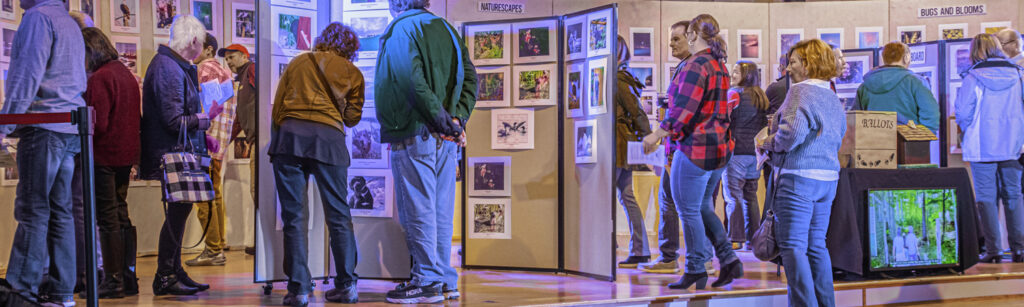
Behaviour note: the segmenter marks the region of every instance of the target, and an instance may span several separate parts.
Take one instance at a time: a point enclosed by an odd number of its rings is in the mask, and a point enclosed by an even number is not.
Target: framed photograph
[[[283,6],[303,9],[317,11],[317,0],[268,0],[272,6]]]
[[[649,62],[653,61],[653,46],[655,42],[654,39],[654,28],[630,28],[630,34],[628,44],[631,49],[631,61],[636,62]]]
[[[589,120],[578,120],[574,122],[575,160],[576,164],[597,163],[596,150],[596,144],[595,131],[597,123],[597,119],[591,119]]]
[[[552,106],[557,104],[558,74],[557,64],[542,64],[538,65],[517,65],[513,68],[514,72],[513,77],[514,84],[513,86],[516,90],[516,99],[514,105],[518,107],[523,106]]]
[[[949,59],[948,68],[950,72],[949,75],[950,80],[957,80],[961,79],[961,74],[967,71],[972,66],[972,62],[970,58],[970,43],[961,43],[959,44],[948,44],[948,50],[947,54]]]
[[[0,18],[14,21],[16,17],[15,10],[15,5],[19,5],[16,0],[0,0]]]
[[[0,62],[9,63],[12,55],[13,45],[14,38],[17,32],[17,27],[12,24],[0,22],[0,44],[2,48],[0,51]]]
[[[927,66],[923,67],[910,67],[909,69],[915,73],[918,77],[928,88],[933,94],[933,96],[937,96],[937,92],[938,76],[936,72],[936,67],[932,66]]]
[[[491,149],[498,150],[534,149],[534,139],[535,132],[534,111],[530,108],[509,108],[507,109],[496,109],[491,111],[491,123],[492,127],[491,140]]]
[[[980,26],[982,31],[987,34],[995,34],[1001,30],[1007,28],[1011,28],[1012,25],[1010,21],[1003,21],[1001,22],[983,22]]]
[[[611,41],[616,38],[610,37],[609,31],[612,20],[611,15],[611,10],[605,10],[592,13],[587,16],[588,39],[587,42],[587,56],[590,57],[606,55],[610,55],[611,45],[615,43]]]
[[[842,91],[837,94],[839,99],[844,108],[845,111],[849,111],[857,109],[856,91]]]
[[[276,96],[276,92],[278,88],[281,77],[287,68],[287,66],[292,59],[292,57],[286,56],[275,56],[277,55],[271,57],[271,74],[270,103],[273,104]]]
[[[468,198],[468,206],[470,221],[472,221],[471,228],[468,232],[469,239],[511,239],[511,199],[505,198]]]
[[[938,27],[939,38],[942,40],[951,40],[969,38],[968,29],[968,23],[959,23],[957,24],[940,24]]]
[[[631,62],[626,70],[639,80],[644,86],[643,91],[658,91],[656,79],[657,77],[656,64],[650,63],[637,63]]]
[[[140,37],[124,36],[111,36],[110,39],[118,53],[120,61],[135,75],[139,75],[138,58],[138,54],[140,42]]]
[[[800,28],[798,29],[777,29],[777,38],[778,44],[777,55],[781,57],[787,54],[791,48],[793,46],[804,38],[804,29]]]
[[[5,186],[17,186],[20,176],[17,167],[10,167],[8,168],[2,168],[3,172],[3,176],[0,180],[0,185]]]
[[[565,90],[566,97],[565,99],[566,113],[569,118],[584,116],[583,102],[585,102],[585,95],[586,91],[584,87],[585,85],[586,62],[582,61],[569,63],[567,67],[565,81],[566,79]]]
[[[472,61],[476,66],[499,65],[507,65],[511,64],[510,57],[511,50],[510,45],[510,26],[506,24],[502,25],[488,25],[466,26],[466,36],[469,40],[467,45]]]
[[[344,0],[342,8],[346,11],[369,10],[389,10],[389,4],[388,0]]]
[[[347,175],[348,196],[347,200],[353,217],[380,217],[389,218],[393,216],[393,210],[395,199],[393,177],[391,170],[385,169],[360,169],[350,168]]]
[[[882,46],[881,42],[883,41],[882,35],[883,35],[883,27],[855,27],[857,48],[860,49],[873,48],[877,48]]]
[[[926,27],[922,25],[917,26],[903,26],[897,27],[897,32],[899,36],[900,41],[906,44],[913,44],[920,43],[925,41],[926,33]]]
[[[312,47],[314,34],[312,32],[317,22],[316,12],[305,10],[285,7],[271,6],[270,11],[272,37],[273,41],[271,51],[272,55],[294,56],[306,51],[310,51]]]
[[[153,0],[153,35],[169,35],[171,25],[173,22],[174,17],[180,14],[180,0]]]
[[[565,37],[566,55],[568,60],[574,60],[586,58],[587,54],[586,43],[587,45],[587,36],[586,17],[582,15],[566,19],[565,24]]]
[[[507,156],[500,156],[498,157],[468,157],[467,168],[471,173],[467,175],[469,181],[468,186],[468,196],[498,196],[511,197],[511,157]]]
[[[345,12],[343,20],[344,24],[349,25],[358,34],[360,42],[358,57],[367,59],[376,58],[379,50],[379,40],[382,35],[393,18],[388,10],[372,10],[368,11]]]
[[[863,83],[863,79],[867,72],[870,70],[871,66],[870,58],[867,56],[849,56],[845,58],[848,68],[842,72],[841,76],[835,79],[836,87],[838,89],[856,89]]]
[[[374,92],[375,78],[375,74],[376,66],[356,66],[361,71],[364,81],[364,102],[363,109],[371,108],[375,108],[375,96]]]
[[[962,82],[948,82],[947,95],[948,107],[949,113],[955,113],[955,107],[958,93],[962,85]]]
[[[645,114],[647,114],[649,118],[657,118],[658,113],[657,96],[657,92],[646,91],[641,93],[640,100],[640,105]]]
[[[241,135],[233,139],[232,145],[233,147],[233,160],[239,162],[244,163],[248,163],[249,159],[251,159],[252,148],[253,144],[247,141],[243,132]]]
[[[350,152],[351,160],[350,168],[363,168],[386,169],[390,167],[390,151],[387,144],[381,142],[381,127],[379,122],[376,117],[375,109],[370,109],[364,108],[361,121],[354,127],[346,129],[346,142]]]
[[[664,93],[668,92],[672,84],[673,78],[677,69],[679,69],[678,63],[674,64],[665,64],[663,73],[664,75],[664,80],[663,84],[661,88]]]
[[[737,31],[738,42],[739,60],[747,60],[758,63],[762,60],[762,55],[760,46],[762,45],[762,30],[758,29],[741,29]]]
[[[840,49],[844,49],[844,28],[818,28],[817,31],[817,37],[823,41],[831,46],[835,46]]]
[[[223,37],[222,33],[222,28],[223,24],[222,1],[210,0],[191,0],[191,9],[192,15],[198,19],[204,26],[208,32],[216,37]]]
[[[608,97],[607,90],[608,74],[607,70],[608,60],[604,57],[590,60],[588,64],[588,71],[586,83],[588,91],[586,95],[588,100],[588,106],[587,115],[594,115],[607,113],[607,103]]]
[[[232,43],[243,44],[255,44],[256,32],[256,15],[254,5],[250,3],[232,2],[232,39]]]
[[[79,0],[78,11],[79,11],[91,17],[95,22],[96,18],[96,9],[95,0]],[[15,0],[0,0],[4,6],[5,5],[10,2],[12,2]],[[4,11],[0,9],[0,15],[2,15]],[[5,17],[0,16],[1,19]]]
[[[110,14],[110,32],[131,33],[140,33],[139,26],[140,19],[139,12],[140,8],[139,4],[139,0],[109,0]]]
[[[507,107],[511,106],[511,92],[507,89],[511,88],[510,83],[512,77],[509,66],[487,67],[481,67],[476,67],[477,75],[477,97],[476,108],[488,108]]]
[[[513,44],[515,58],[513,62],[517,64],[524,63],[553,62],[557,60],[558,49],[556,28],[557,20],[544,20],[540,21],[519,23],[512,24],[512,31],[515,41]]]

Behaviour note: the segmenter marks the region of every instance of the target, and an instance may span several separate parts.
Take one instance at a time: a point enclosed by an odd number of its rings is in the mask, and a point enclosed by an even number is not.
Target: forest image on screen
[[[956,197],[955,189],[924,189],[908,190],[874,190],[868,192],[870,239],[870,262],[872,270],[886,270],[917,267],[940,266],[951,266],[959,263]]]

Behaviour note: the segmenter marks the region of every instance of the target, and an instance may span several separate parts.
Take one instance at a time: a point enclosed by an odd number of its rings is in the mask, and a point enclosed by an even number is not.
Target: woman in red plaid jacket
[[[726,57],[726,44],[720,36],[718,23],[711,15],[702,14],[692,20],[686,34],[686,40],[693,55],[682,71],[672,81],[668,93],[671,100],[668,112],[658,129],[644,139],[645,149],[648,153],[656,150],[658,141],[670,134],[678,134],[671,144],[676,150],[671,160],[672,196],[682,220],[686,252],[685,274],[680,280],[668,286],[673,289],[685,289],[695,284],[697,289],[704,289],[708,277],[704,264],[712,258],[712,248],[721,265],[720,276],[711,286],[722,287],[743,275],[742,264],[732,249],[722,223],[713,212],[712,194],[735,147],[729,129],[730,110],[727,101],[730,84],[729,73],[724,65]],[[706,228],[709,237],[704,237]]]

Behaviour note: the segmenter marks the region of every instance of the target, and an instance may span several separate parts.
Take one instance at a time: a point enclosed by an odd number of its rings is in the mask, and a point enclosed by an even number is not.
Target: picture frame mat
[[[488,196],[511,197],[511,156],[489,156],[487,157],[467,157],[466,178],[464,178],[467,183],[467,196]],[[480,190],[476,188],[476,182],[475,165],[482,163],[503,163],[503,185],[501,190]]]
[[[364,159],[356,157],[356,150],[354,146],[356,127],[360,127],[362,124],[370,122],[366,119],[371,119],[377,122],[378,130],[375,134],[379,135],[380,124],[377,118],[375,108],[363,108],[362,119],[355,127],[346,129],[346,145],[349,149],[351,160],[350,168],[355,169],[390,169],[390,156],[391,152],[387,143],[378,141],[376,145],[380,146],[381,157],[378,159]]]
[[[476,66],[497,65],[511,65],[511,54],[513,51],[511,44],[511,37],[512,33],[510,24],[488,24],[486,25],[469,25],[465,26],[465,33],[467,48],[472,61]],[[502,43],[502,57],[493,59],[476,59],[476,52],[475,35],[479,32],[488,32],[490,31],[502,31],[503,34],[501,39]]]
[[[134,4],[135,10],[131,16],[134,20],[135,26],[117,26],[116,21],[120,16],[123,17],[123,13],[120,8],[120,0],[110,0],[108,3],[110,16],[109,19],[109,32],[126,33],[132,33],[136,34],[140,33],[140,25],[139,14],[141,11],[140,0],[124,0],[128,3]]]
[[[231,2],[232,5],[231,10],[231,15],[232,19],[231,26],[231,31],[232,43],[243,44],[255,44],[255,38],[250,38],[242,37],[238,36],[238,20],[237,11],[242,10],[246,10],[255,12],[254,5],[250,3],[238,2]],[[258,17],[254,15],[254,23],[258,22]]]
[[[492,73],[504,73],[503,86],[503,100],[477,100],[475,108],[492,108],[511,107],[511,98],[512,94],[511,79],[514,77],[509,66],[476,66],[476,75]],[[478,78],[478,86],[480,85],[480,81]],[[478,90],[478,99],[480,94]]]
[[[513,38],[512,48],[515,60],[513,62],[517,64],[524,63],[553,62],[557,60],[558,56],[558,42],[560,39],[557,29],[557,20],[552,19],[548,20],[544,20],[528,22],[515,23],[511,25],[512,29],[511,34]],[[538,28],[543,27],[548,28],[548,55],[530,56],[520,56],[521,52],[520,48],[520,30],[525,29]]]
[[[224,23],[223,20],[224,16],[223,11],[223,0],[189,0],[189,10],[191,14],[202,22],[201,16],[196,16],[195,5],[197,2],[202,3],[210,3],[211,7],[211,17],[212,29],[207,30],[212,36],[219,38],[223,37],[223,27]],[[316,25],[314,23],[311,27],[315,29]],[[232,31],[234,27],[232,24]]]
[[[585,115],[586,106],[587,102],[586,97],[586,74],[588,73],[586,61],[569,62],[565,71],[565,87],[564,92],[566,96],[565,99],[565,109],[567,117],[570,118],[581,117]],[[578,108],[574,109],[570,109],[569,100],[569,95],[571,94],[571,90],[570,86],[572,85],[569,81],[570,74],[574,72],[579,72],[579,84],[580,88],[577,89],[578,93],[578,100],[580,104]]]
[[[577,151],[572,154],[574,155],[576,164],[589,164],[597,162],[597,145],[598,139],[593,136],[597,134],[597,119],[586,119],[584,120],[577,120],[574,122],[573,135],[574,137],[573,142],[574,146],[572,147]],[[580,137],[579,130],[584,127],[592,127],[591,132],[592,134],[590,140],[591,141],[590,148],[591,156],[579,156],[580,143],[579,145]]]
[[[496,150],[512,150],[535,149],[535,134],[536,130],[535,117],[535,111],[531,108],[506,108],[504,109],[497,109],[491,110],[491,123],[492,127],[491,134],[491,149]],[[497,134],[501,129],[509,128],[506,126],[498,126],[503,123],[498,119],[503,116],[523,116],[527,118],[524,124],[526,129],[526,142],[523,144],[504,144],[500,143]]]
[[[734,46],[737,46],[737,56],[738,60],[745,60],[752,61],[756,63],[761,63],[763,56],[763,49],[764,45],[763,40],[763,31],[760,29],[738,29],[736,34],[737,44]],[[748,36],[751,35],[756,35],[757,51],[757,57],[743,57],[743,40],[744,36]]]
[[[151,3],[152,19],[151,21],[153,25],[153,35],[170,35],[170,25],[167,26],[167,28],[158,28],[158,21],[160,20],[159,13],[157,9],[157,3],[162,0],[149,0]],[[175,16],[181,14],[182,7],[181,4],[181,0],[170,0],[174,5],[176,9]]]
[[[612,44],[614,44],[615,38],[611,37],[611,24],[606,25],[605,30],[605,46],[602,48],[591,48],[590,43],[593,38],[590,30],[593,23],[597,20],[604,18],[609,23],[613,23],[612,15],[612,11],[609,9],[590,13],[587,16],[587,21],[584,27],[584,31],[587,32],[587,39],[585,42],[585,47],[587,50],[587,57],[604,56],[610,54]]]
[[[514,106],[518,107],[527,106],[552,106],[557,105],[558,99],[558,76],[559,72],[556,64],[541,64],[537,65],[515,65],[513,68],[513,88],[515,99]],[[521,94],[521,84],[522,80],[521,73],[529,71],[548,71],[548,99],[522,99]]]
[[[468,231],[467,231],[469,239],[512,239],[512,234],[511,229],[512,217],[511,199],[505,198],[483,198],[471,197],[467,198],[468,206],[466,206],[469,219],[466,224]],[[495,204],[503,208],[502,216],[503,230],[501,233],[486,233],[478,232],[475,223],[477,219],[476,212],[477,205],[488,205]]]
[[[587,58],[587,47],[589,31],[587,31],[587,20],[586,15],[580,15],[569,18],[568,17],[564,23],[565,33],[562,38],[565,40],[566,60],[575,60]],[[568,31],[569,27],[578,24],[581,26],[581,36],[579,37],[581,48],[581,52],[570,53],[569,46],[570,45],[568,40],[570,39]]]
[[[310,31],[315,32],[317,23],[317,16],[316,12],[291,7],[277,6],[270,6],[270,12],[272,37],[271,50],[271,55],[293,56],[309,50],[293,49],[287,49],[283,48],[278,40],[280,36],[278,34],[280,30],[280,15],[290,15],[310,18]],[[316,33],[309,33],[309,43],[308,44],[311,50]]]
[[[882,43],[886,41],[884,38],[885,33],[883,27],[877,26],[870,27],[855,27],[855,41],[857,48],[874,48],[881,47]],[[877,33],[878,39],[875,46],[865,45],[865,42],[861,42],[861,33]]]
[[[389,169],[364,169],[350,168],[347,174],[349,178],[346,178],[346,185],[347,189],[351,189],[350,182],[351,177],[361,176],[384,177],[385,183],[385,189],[383,193],[385,198],[383,214],[376,210],[360,209],[355,209],[353,203],[353,208],[350,209],[352,217],[392,218],[394,214],[395,206],[395,194],[393,172]],[[347,196],[352,197],[352,192]]]
[[[636,62],[652,62],[654,58],[654,54],[655,46],[658,45],[655,33],[655,29],[650,27],[630,27],[627,45],[630,47],[631,57],[631,61]],[[649,34],[649,43],[648,47],[650,54],[648,55],[637,55],[636,36],[638,34]]]

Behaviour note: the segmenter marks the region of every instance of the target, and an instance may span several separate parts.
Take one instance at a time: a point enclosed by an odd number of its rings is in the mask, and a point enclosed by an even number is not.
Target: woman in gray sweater
[[[789,72],[793,82],[786,99],[774,119],[771,131],[775,134],[764,146],[771,155],[771,163],[776,171],[774,210],[777,219],[776,234],[788,281],[790,306],[835,306],[830,257],[825,242],[832,202],[835,196],[840,167],[838,153],[846,127],[844,111],[836,94],[832,91],[828,80],[835,76],[836,66],[835,56],[829,45],[818,39],[800,41],[791,50]]]

